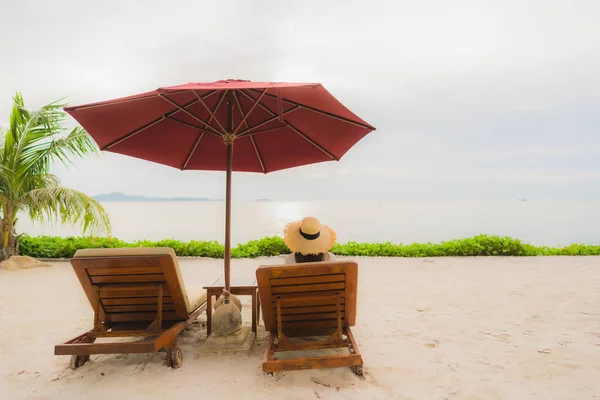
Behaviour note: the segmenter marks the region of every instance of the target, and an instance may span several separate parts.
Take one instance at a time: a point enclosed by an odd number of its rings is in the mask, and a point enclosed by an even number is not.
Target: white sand
[[[362,381],[345,368],[289,372],[271,379],[261,374],[261,363],[265,340],[264,328],[260,325],[258,338],[249,356],[214,355],[200,357],[195,350],[196,342],[206,339],[206,331],[202,323],[193,325],[179,340],[185,357],[183,365],[178,371],[166,368],[164,353],[135,355],[93,355],[91,361],[75,372],[68,368],[69,356],[53,356],[53,346],[91,328],[92,311],[69,264],[55,262],[52,268],[16,271],[0,271],[0,397],[4,399],[99,399],[200,398],[229,399],[238,398],[261,399],[551,399],[580,400],[600,398],[600,257],[561,258],[359,259],[359,305],[355,334],[365,361],[365,377]],[[209,283],[221,276],[221,261],[187,260],[181,263],[186,282]],[[233,276],[250,277],[259,263],[279,263],[279,258],[258,260],[234,260]],[[331,385],[327,387],[309,381],[315,376]],[[249,310],[247,306],[243,312],[247,322]],[[246,306],[250,298],[242,297]]]

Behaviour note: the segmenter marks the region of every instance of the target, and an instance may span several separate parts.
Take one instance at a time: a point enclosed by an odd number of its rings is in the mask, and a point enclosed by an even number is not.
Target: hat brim
[[[304,255],[325,253],[329,251],[336,242],[337,238],[336,232],[331,228],[325,225],[321,224],[320,234],[318,238],[313,240],[308,240],[303,237],[300,232],[302,221],[297,221],[286,224],[284,228],[283,240],[292,252],[304,254]]]

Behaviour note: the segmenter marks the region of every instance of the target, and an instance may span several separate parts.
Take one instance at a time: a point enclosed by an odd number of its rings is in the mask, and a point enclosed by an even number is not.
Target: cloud
[[[0,121],[7,121],[14,92],[21,89],[29,106],[37,107],[68,94],[74,104],[129,95],[165,85],[230,78],[265,80],[319,81],[353,111],[378,128],[347,153],[339,163],[324,163],[266,175],[234,174],[234,193],[239,199],[340,197],[467,196],[479,193],[492,196],[518,196],[525,190],[549,197],[563,195],[563,185],[578,197],[600,197],[594,186],[600,166],[599,154],[600,98],[600,1],[578,0],[560,2],[508,0],[406,1],[308,1],[300,3],[271,1],[180,1],[167,6],[161,1],[85,2],[66,0],[51,3],[25,0],[11,3],[6,14],[28,17],[5,19],[0,27],[0,39],[3,52],[11,55],[0,77]],[[78,164],[78,171],[54,167],[65,184],[93,193],[119,191],[149,195],[173,194],[223,197],[223,173],[183,172],[110,153]]]

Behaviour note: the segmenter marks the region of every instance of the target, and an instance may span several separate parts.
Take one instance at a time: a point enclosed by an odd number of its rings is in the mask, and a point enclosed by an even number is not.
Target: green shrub
[[[272,237],[268,237],[258,240],[253,240],[244,244],[240,244],[232,249],[232,258],[254,258],[264,256],[275,256],[283,254],[291,254],[290,250],[280,237],[274,236]]]
[[[108,248],[131,247],[131,245],[121,240],[114,238],[92,237],[60,237],[40,236],[36,237],[24,236],[19,239],[19,250],[20,254],[38,258],[70,258],[78,249],[89,248]]]
[[[491,236],[485,235],[479,235],[472,238],[458,239],[438,244],[434,244],[430,243],[424,244],[415,243],[406,245],[401,244],[395,245],[389,242],[372,244],[351,242],[344,244],[336,244],[332,250],[333,254],[348,256],[373,256],[396,257],[428,257],[451,256],[523,256],[527,254],[524,246],[519,240],[506,237]]]
[[[197,241],[183,242],[172,239],[166,239],[155,242],[146,240],[142,241],[137,241],[133,243],[133,247],[172,247],[178,257],[197,257],[220,258],[224,258],[224,246],[215,241]]]
[[[525,250],[522,243],[517,239],[507,237],[503,237],[483,235],[479,235],[472,238],[460,239],[441,243],[442,253],[452,256],[521,256],[525,255]]]
[[[404,257],[437,257],[448,256],[455,257],[478,256],[547,256],[600,255],[600,246],[576,244],[558,248],[531,245],[514,238],[484,235],[479,235],[474,237],[453,240],[436,244],[430,243],[394,244],[390,242],[378,243],[362,243],[350,242],[343,244],[336,244],[331,250],[334,254],[342,256]],[[114,238],[90,237],[58,237],[40,236],[36,237],[22,236],[19,242],[20,254],[38,258],[71,258],[78,249],[87,248],[146,247],[172,247],[178,256],[191,257],[224,258],[224,246],[216,241],[196,241],[184,242],[172,239],[167,239],[155,242],[146,240],[133,242],[127,242]],[[232,248],[231,258],[251,258],[289,254],[290,250],[280,237],[273,236],[247,242]]]

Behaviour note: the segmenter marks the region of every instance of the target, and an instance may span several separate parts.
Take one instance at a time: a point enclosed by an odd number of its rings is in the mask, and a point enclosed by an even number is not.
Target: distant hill
[[[102,194],[92,197],[96,200],[102,202],[167,202],[174,201],[187,202],[210,201],[223,201],[220,199],[201,198],[185,197],[176,197],[172,198],[160,197],[149,197],[138,195],[128,195],[118,192],[112,193]]]

